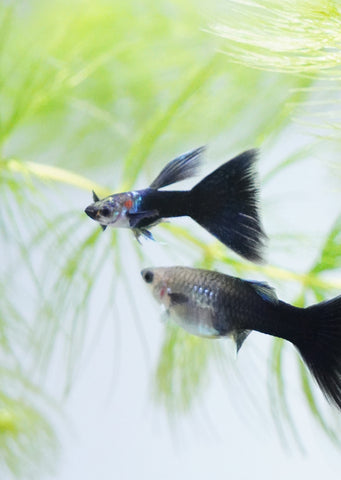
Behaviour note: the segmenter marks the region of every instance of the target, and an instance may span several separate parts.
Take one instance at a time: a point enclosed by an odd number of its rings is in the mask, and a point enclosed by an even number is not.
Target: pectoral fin
[[[136,228],[132,230],[134,231],[133,232],[137,241],[141,244],[140,239],[141,235],[142,236],[150,240],[155,241],[155,240],[152,234],[149,230],[143,228],[141,229]]]
[[[172,306],[177,305],[182,305],[188,303],[189,299],[189,297],[184,294],[180,293],[168,293],[171,303]]]
[[[144,211],[136,213],[128,214],[129,218],[129,226],[134,229],[134,228],[138,228],[141,223],[142,223],[146,226],[153,224],[158,217],[158,215],[159,215],[157,210],[150,210],[148,211]],[[150,222],[148,224],[148,220],[149,218]]]

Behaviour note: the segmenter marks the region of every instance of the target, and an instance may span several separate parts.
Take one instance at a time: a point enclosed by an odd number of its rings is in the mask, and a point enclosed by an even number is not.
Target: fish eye
[[[110,208],[106,206],[103,206],[100,210],[100,215],[105,217],[110,215]]]
[[[146,283],[152,283],[153,281],[154,275],[152,271],[148,270],[143,273],[143,279],[144,279]]]

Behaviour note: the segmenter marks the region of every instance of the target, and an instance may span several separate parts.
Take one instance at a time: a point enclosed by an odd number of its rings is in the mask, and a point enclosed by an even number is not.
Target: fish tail
[[[255,168],[257,150],[249,150],[230,160],[206,177],[191,190],[190,216],[202,226],[227,246],[243,257],[256,262],[261,262],[263,258],[263,250],[266,237],[259,216],[259,202],[258,183]]]
[[[293,341],[327,399],[341,410],[341,295],[335,298],[307,308],[303,309],[305,329],[303,333],[297,336]]]

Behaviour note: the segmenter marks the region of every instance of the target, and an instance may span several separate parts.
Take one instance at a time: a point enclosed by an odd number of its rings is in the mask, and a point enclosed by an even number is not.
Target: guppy
[[[201,161],[201,157],[205,147],[201,147],[183,154],[169,162],[147,189],[113,194],[101,200],[93,191],[93,198],[94,202],[85,209],[85,213],[100,224],[104,230],[108,226],[116,228],[128,228],[132,229],[137,239],[142,235],[148,238],[153,238],[149,228],[170,217],[189,216],[226,245],[240,255],[252,261],[262,261],[262,251],[266,237],[261,224],[258,211],[258,184],[255,171],[256,150],[249,150],[228,161],[202,180],[189,191],[179,191],[159,190],[164,187],[190,177],[196,173]]]
[[[341,409],[341,296],[304,308],[295,307],[278,299],[274,290],[267,283],[244,280],[217,272],[185,267],[160,267],[158,268],[145,268],[141,273],[144,280],[150,287],[154,298],[162,304],[172,319],[191,334],[208,338],[217,338],[229,336],[235,340],[238,351],[249,333],[253,330],[287,340],[295,345],[328,400]]]

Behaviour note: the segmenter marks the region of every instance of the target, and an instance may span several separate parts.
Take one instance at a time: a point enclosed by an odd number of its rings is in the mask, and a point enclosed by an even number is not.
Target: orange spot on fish
[[[128,209],[130,209],[133,205],[133,201],[130,199],[129,199],[124,202],[124,206]]]

